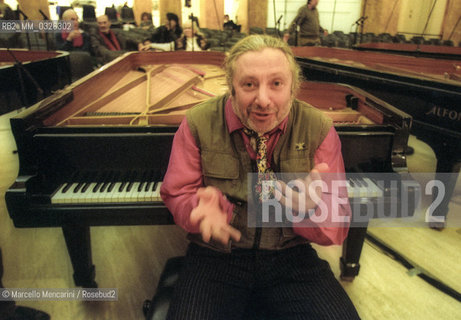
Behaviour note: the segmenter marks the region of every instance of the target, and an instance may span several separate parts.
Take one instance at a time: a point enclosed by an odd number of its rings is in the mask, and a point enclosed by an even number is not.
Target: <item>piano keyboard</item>
[[[355,177],[353,178],[348,178],[346,182],[348,193],[349,198],[379,198],[383,197],[383,190],[374,182],[370,178],[364,177]]]
[[[162,201],[160,195],[161,181],[139,181],[135,182],[107,181],[105,182],[71,182],[62,184],[53,194],[51,200],[51,204],[104,203],[149,202]],[[383,191],[370,178],[358,178],[357,177],[347,179],[346,184],[349,198],[378,198],[383,197]]]
[[[123,179],[121,182],[120,179],[114,179],[115,174],[109,174],[98,181],[88,182],[70,182],[60,185],[51,198],[51,204],[98,203],[114,203],[137,202],[147,202],[162,201],[160,195],[160,189],[162,182],[151,179],[145,179],[150,177],[144,174],[140,182],[133,179]]]

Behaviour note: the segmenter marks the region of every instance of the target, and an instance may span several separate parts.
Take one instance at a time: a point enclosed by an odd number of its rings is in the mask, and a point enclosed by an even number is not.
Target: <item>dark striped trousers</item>
[[[269,251],[265,250],[239,249],[233,250],[231,254],[217,252],[194,244],[190,244],[169,310],[168,319],[300,319],[342,319],[360,319],[349,297],[334,276],[327,262],[319,258],[315,250],[309,245],[301,245],[283,250]]]

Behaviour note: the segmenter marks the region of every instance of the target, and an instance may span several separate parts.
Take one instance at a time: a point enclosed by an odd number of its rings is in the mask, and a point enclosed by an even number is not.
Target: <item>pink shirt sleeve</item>
[[[312,242],[322,245],[338,245],[342,243],[347,236],[349,224],[348,222],[342,223],[337,219],[349,221],[351,214],[351,210],[348,201],[347,191],[346,187],[338,188],[338,192],[333,192],[331,186],[327,182],[329,190],[322,195],[322,200],[325,205],[324,210],[326,210],[327,216],[325,220],[320,223],[313,222],[312,219],[306,219],[299,223],[293,225],[294,232]],[[326,137],[315,153],[314,158],[315,165],[324,162],[328,164],[330,173],[326,174],[327,180],[336,179],[345,181],[345,172],[343,160],[341,152],[341,143],[338,134],[332,126]],[[339,209],[335,218],[332,214],[334,205]],[[320,206],[316,208],[315,215],[321,216]]]
[[[200,233],[198,225],[192,225],[189,218],[191,212],[198,204],[196,193],[199,188],[203,187],[203,183],[200,151],[196,144],[195,140],[191,133],[188,125],[186,119],[184,119],[174,137],[168,168],[162,184],[160,192],[162,199],[174,217],[175,223],[187,231],[193,233]],[[220,203],[222,208],[228,215],[228,222],[231,222],[233,206],[221,193]]]

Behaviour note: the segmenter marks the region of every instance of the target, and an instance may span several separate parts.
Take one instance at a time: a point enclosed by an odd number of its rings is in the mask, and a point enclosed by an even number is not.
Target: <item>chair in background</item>
[[[117,15],[117,11],[115,7],[106,7],[105,10],[105,15],[107,15],[109,20],[111,23],[111,27],[114,28],[120,28],[122,27],[122,23],[119,20]]]
[[[258,27],[250,27],[250,34],[264,34],[264,30],[262,28]]]
[[[82,20],[85,22],[96,22],[96,20],[95,7],[91,5],[83,5],[83,16]]]
[[[95,62],[93,58],[88,52],[73,51],[69,53],[69,59],[70,63],[72,83],[79,79],[94,71]]]
[[[62,16],[65,11],[69,9],[73,9],[73,7],[69,6],[56,6],[56,12],[60,20],[62,19]]]
[[[123,6],[121,9],[120,16],[120,18],[123,24],[131,24],[136,25],[135,20],[133,9],[127,6]]]
[[[442,45],[447,46],[454,46],[454,42],[451,40],[444,40],[442,43]]]

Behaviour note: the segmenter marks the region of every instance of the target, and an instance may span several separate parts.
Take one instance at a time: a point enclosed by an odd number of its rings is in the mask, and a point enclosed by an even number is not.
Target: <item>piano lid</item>
[[[334,64],[341,66],[374,71],[378,72],[394,74],[411,78],[422,79],[438,82],[459,87],[461,88],[461,60],[441,60],[389,54],[384,54],[377,52],[369,52],[339,48],[317,47],[292,47],[294,54],[300,58],[305,58],[323,63]]]

